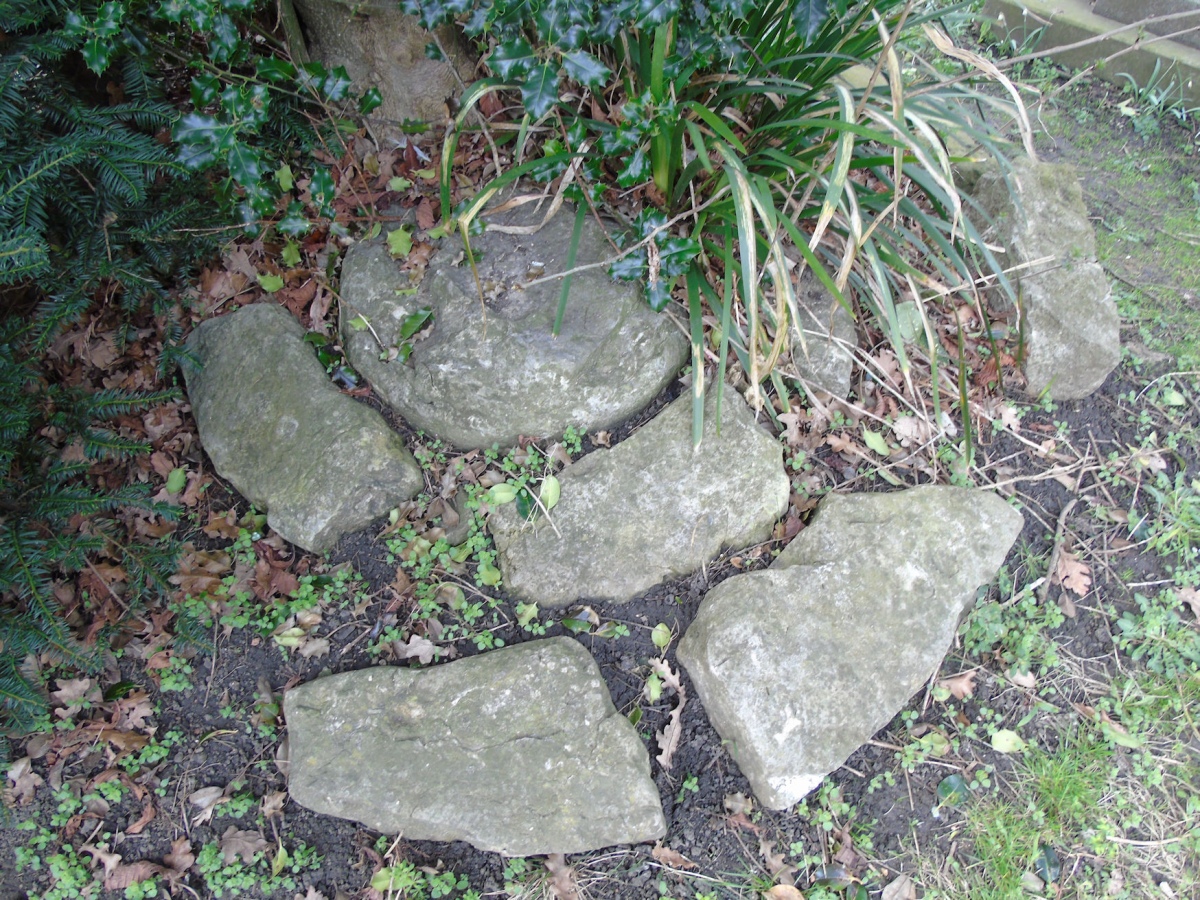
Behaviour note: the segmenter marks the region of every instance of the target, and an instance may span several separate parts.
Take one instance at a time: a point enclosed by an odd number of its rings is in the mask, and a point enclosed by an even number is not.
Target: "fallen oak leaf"
[[[901,874],[891,882],[883,889],[880,900],[916,900],[916,888],[910,876],[906,874]]]
[[[768,900],[805,900],[804,895],[799,889],[792,885],[778,884],[764,892],[762,896]]]
[[[13,764],[8,770],[7,777],[12,784],[10,789],[15,805],[22,806],[29,804],[34,798],[36,788],[44,783],[44,779],[32,770],[32,759],[27,755]]]
[[[1060,550],[1052,580],[1082,597],[1089,592],[1092,581],[1090,568],[1072,552],[1065,549]]]
[[[192,820],[192,827],[209,822],[215,813],[216,806],[228,799],[225,795],[223,787],[211,786],[193,792],[186,799],[200,810]]]
[[[545,866],[551,877],[548,887],[551,895],[558,900],[578,900],[579,894],[572,867],[566,863],[564,854],[549,854],[545,862]]]
[[[166,874],[166,870],[161,866],[147,860],[143,860],[130,863],[122,863],[114,868],[111,872],[106,872],[104,883],[104,889],[111,891],[122,891],[134,884],[145,881],[156,876]]]
[[[163,857],[162,861],[166,868],[180,876],[187,872],[195,863],[195,856],[192,852],[189,839],[185,836],[179,838],[172,842],[171,851]]]
[[[672,868],[679,869],[693,869],[698,868],[697,864],[693,862],[675,850],[662,846],[661,842],[657,842],[652,851],[653,858]]]
[[[961,700],[972,696],[974,689],[974,680],[976,676],[977,670],[973,669],[950,677],[938,680],[937,684],[947,690],[956,698]]]
[[[239,856],[246,865],[254,863],[256,854],[267,851],[270,845],[259,831],[240,830],[231,825],[226,830],[221,837],[219,845],[225,865],[231,865]]]
[[[125,834],[130,835],[138,835],[156,816],[157,810],[153,802],[147,802],[144,807],[141,815],[136,821],[124,829]]]
[[[785,885],[792,883],[798,867],[786,863],[786,853],[775,853],[773,842],[760,835],[759,849],[769,874],[778,882]]]
[[[678,675],[665,660],[656,657],[650,664],[653,673],[658,676],[664,686],[675,690],[677,697],[676,705],[670,712],[666,726],[656,734],[656,741],[661,751],[655,758],[665,771],[669,771],[682,735],[682,712],[687,702],[687,695]]]

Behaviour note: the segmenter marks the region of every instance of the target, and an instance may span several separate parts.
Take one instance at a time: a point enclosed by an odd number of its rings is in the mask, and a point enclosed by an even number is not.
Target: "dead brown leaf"
[[[578,886],[575,880],[573,868],[566,863],[564,855],[560,854],[549,854],[544,865],[551,876],[548,886],[550,894],[557,900],[578,900],[579,896]]]
[[[163,863],[166,867],[174,872],[182,874],[191,868],[195,861],[195,857],[191,850],[190,840],[185,836],[179,838],[172,842],[171,851],[163,857]]]
[[[1072,591],[1081,597],[1085,596],[1090,590],[1092,580],[1090,568],[1073,553],[1061,547],[1053,576],[1053,581]]]
[[[36,788],[44,784],[44,779],[32,770],[32,759],[27,756],[12,764],[8,770],[7,777],[12,784],[10,789],[13,802],[18,806],[24,806],[30,803],[34,798]]]
[[[910,876],[906,874],[901,874],[883,889],[880,900],[916,900],[916,888]]]
[[[804,895],[799,889],[792,885],[778,884],[764,892],[762,896],[768,900],[804,900]]]
[[[147,802],[144,807],[142,813],[136,821],[123,830],[129,835],[137,835],[155,818],[157,811],[153,802]]]
[[[787,864],[785,852],[775,853],[773,841],[760,836],[759,849],[768,872],[778,883],[788,885],[794,881],[794,874],[798,870],[796,866]]]
[[[431,663],[435,654],[435,645],[427,638],[413,633],[406,644],[395,643],[395,647],[400,656],[405,659],[417,658],[421,664],[426,665]]]
[[[155,876],[163,874],[165,871],[162,866],[146,860],[142,860],[127,864],[123,863],[117,866],[110,872],[106,872],[104,883],[105,889],[111,891],[123,891],[135,883],[145,881]]]
[[[224,788],[216,786],[210,786],[197,790],[188,796],[188,801],[199,810],[192,821],[193,827],[210,821],[215,813],[216,806],[228,799],[224,793]]]
[[[223,860],[226,865],[232,864],[239,856],[246,865],[253,863],[255,854],[261,852],[265,852],[270,846],[261,833],[257,831],[239,830],[234,826],[229,826],[221,837],[219,844]]]
[[[651,661],[651,668],[662,680],[664,687],[672,689],[677,693],[676,705],[670,712],[666,726],[656,734],[656,741],[660,749],[656,759],[665,771],[669,771],[682,734],[682,713],[687,701],[686,691],[680,681],[679,676],[664,659],[659,658]]]
[[[960,674],[939,680],[938,685],[948,690],[956,698],[961,700],[973,695],[974,686],[973,684],[977,670],[970,670]]]
[[[1193,587],[1184,587],[1176,589],[1176,595],[1180,602],[1187,605],[1190,609],[1197,622],[1200,622],[1200,591]]]
[[[697,865],[675,850],[662,846],[659,841],[652,850],[652,857],[670,867],[678,869],[692,869],[697,868]]]
[[[726,795],[723,801],[723,805],[726,811],[732,815],[747,814],[753,811],[754,805],[753,800],[740,792]]]
[[[261,807],[262,813],[265,819],[269,820],[275,817],[282,817],[284,804],[285,804],[288,796],[285,791],[274,791],[267,794],[262,798]]]

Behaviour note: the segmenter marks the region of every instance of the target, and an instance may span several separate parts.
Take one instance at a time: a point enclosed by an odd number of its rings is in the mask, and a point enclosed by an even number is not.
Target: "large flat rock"
[[[850,314],[832,295],[808,268],[797,285],[797,299],[801,314],[800,328],[793,323],[791,358],[803,382],[810,387],[843,399],[849,397],[857,336],[854,321]]]
[[[1096,260],[1094,233],[1074,168],[1067,164],[1039,163],[1020,156],[1012,161],[1012,172],[1005,173],[993,163],[986,166],[971,193],[993,220],[992,229],[1009,252],[1004,259],[1005,266],[1029,266],[1015,275],[1021,298],[1026,354],[1023,367],[1031,395],[1049,394],[1056,399],[1081,399],[1099,388],[1120,359],[1119,317],[1106,275]]]
[[[343,344],[350,361],[409,423],[461,448],[514,446],[520,436],[557,438],[570,426],[583,431],[609,428],[641,410],[678,374],[689,353],[689,342],[667,316],[655,313],[644,302],[639,285],[610,280],[604,266],[574,275],[559,336],[552,333],[562,287],[558,280],[522,287],[539,276],[565,271],[574,215],[562,212],[536,234],[523,236],[491,232],[470,239],[481,282],[478,286],[458,236],[445,239],[415,294],[396,294],[410,284],[381,243],[362,243],[349,248],[343,266],[340,292],[353,314],[341,316]],[[433,324],[428,336],[414,343],[408,362],[380,360],[381,346],[393,346],[405,317],[423,306],[433,310]],[[615,254],[598,225],[590,218],[585,222],[575,265],[597,263]],[[349,326],[356,314],[371,322],[376,335]],[[530,214],[518,212],[499,217],[507,223],[528,221]]]
[[[967,489],[927,486],[889,494],[832,495],[823,500],[814,522],[783,551],[769,570],[731,577],[709,592],[678,647],[678,659],[686,667],[705,710],[764,807],[783,809],[800,800],[896,714],[939,666],[964,610],[974,601],[977,588],[992,579],[1021,528],[1022,516],[997,496]]]
[[[201,442],[219,473],[268,516],[268,523],[284,538],[308,550],[320,553],[332,547],[343,534],[360,529],[413,495],[424,485],[421,470],[402,442],[378,413],[340,392],[329,379],[310,346],[303,341],[304,329],[284,309],[264,302],[200,324],[186,343],[200,365],[184,364],[183,371]]]
[[[480,849],[516,856],[580,852],[663,837],[666,829],[660,798],[651,777],[648,753],[627,719],[616,711],[594,660],[582,645],[566,637],[533,641],[423,670],[379,667],[322,678],[288,691],[283,701],[290,742],[289,790],[294,800],[316,812],[357,820],[374,829],[415,839],[467,841]]]
[[[665,580],[691,574],[724,548],[740,548],[768,539],[775,520],[786,510],[790,487],[782,464],[782,446],[755,423],[753,413],[734,389],[725,389],[719,430],[715,408],[715,391],[709,388],[703,438],[698,451],[692,451],[691,394],[681,396],[625,441],[610,449],[595,451],[561,472],[561,499],[551,512],[553,526],[542,517],[529,524],[520,518],[513,503],[493,511],[488,520],[507,592],[550,608],[563,606],[581,598],[624,602]]]

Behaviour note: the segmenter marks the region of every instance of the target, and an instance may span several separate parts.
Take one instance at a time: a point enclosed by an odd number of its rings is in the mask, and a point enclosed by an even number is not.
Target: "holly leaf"
[[[412,237],[406,228],[401,227],[397,229],[389,231],[387,237],[387,242],[390,255],[394,258],[402,258],[407,257],[412,247]]]
[[[650,162],[648,156],[643,148],[639,147],[629,158],[617,177],[618,185],[623,188],[633,187],[644,182],[649,179],[651,172]]]
[[[258,274],[257,280],[263,290],[269,293],[273,293],[278,291],[284,287],[284,281],[281,276],[274,274]]]
[[[797,35],[803,39],[805,43],[810,42],[820,30],[828,15],[828,0],[796,0],[792,7],[792,16]]]
[[[531,69],[521,86],[522,101],[525,108],[535,119],[540,118],[549,112],[558,101],[558,75],[550,65],[544,64]]]
[[[579,83],[592,88],[601,88],[606,82],[612,71],[604,64],[586,51],[579,50],[563,54],[563,67],[568,77]]]
[[[506,80],[523,75],[531,69],[536,59],[533,49],[524,39],[519,38],[498,44],[488,59],[489,66],[502,78]]]

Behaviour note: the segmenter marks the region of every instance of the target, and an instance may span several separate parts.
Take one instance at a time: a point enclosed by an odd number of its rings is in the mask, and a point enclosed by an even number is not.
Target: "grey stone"
[[[1013,160],[1009,174],[993,163],[981,174],[974,188],[974,196],[993,221],[992,229],[1009,252],[1003,259],[1005,266],[1034,264],[1016,275],[1022,308],[1026,354],[1024,369],[1030,394],[1048,393],[1056,399],[1080,399],[1096,391],[1120,360],[1119,318],[1107,278],[1096,261],[1094,233],[1082,200],[1082,191],[1072,165],[1039,163],[1020,157]],[[1036,263],[1049,256],[1053,261]]]
[[[611,449],[596,450],[560,473],[561,500],[550,513],[554,528],[541,517],[531,524],[521,521],[512,503],[495,509],[487,524],[494,537],[506,589],[512,595],[550,607],[561,607],[581,598],[624,602],[665,580],[695,572],[723,548],[746,546],[769,539],[773,523],[787,508],[790,486],[782,464],[782,446],[755,423],[753,414],[736,390],[725,388],[719,434],[713,389],[708,392],[703,438],[698,452],[692,449],[690,393],[680,397],[630,437]]]
[[[535,235],[523,236],[489,232],[470,240],[487,302],[483,302],[458,237],[446,239],[414,296],[395,294],[410,283],[381,245],[368,243],[352,246],[343,265],[340,294],[355,313],[364,315],[385,345],[394,345],[403,319],[422,306],[434,310],[431,332],[416,343],[408,363],[380,361],[381,348],[369,331],[355,331],[348,325],[353,316],[342,315],[343,342],[350,360],[385,400],[411,424],[462,448],[516,445],[518,437],[559,437],[569,425],[583,431],[609,428],[644,408],[678,373],[689,353],[688,341],[667,316],[654,313],[643,301],[640,286],[612,281],[603,267],[575,274],[559,336],[551,334],[562,286],[557,280],[522,289],[521,283],[565,270],[574,214],[563,212]],[[575,265],[599,262],[613,253],[598,225],[590,217],[585,223]],[[507,223],[530,221],[528,212],[500,217]]]
[[[831,294],[810,270],[806,270],[797,287],[797,299],[802,315],[802,329],[797,329],[793,323],[791,358],[802,380],[808,385],[843,399],[849,396],[854,355],[857,338],[854,322],[850,314]]]
[[[330,382],[311,347],[303,342],[304,330],[283,308],[263,302],[200,324],[186,344],[201,364],[182,367],[202,443],[218,472],[256,506],[267,511],[269,525],[286,539],[308,550],[321,553],[334,545],[341,535],[363,527],[421,489],[424,481],[419,466],[381,416],[370,408],[343,394]]]
[[[1153,34],[1160,35],[1175,35],[1174,40],[1200,50],[1200,30],[1183,33],[1189,29],[1200,29],[1200,2],[1196,0],[1094,0],[1092,10],[1094,14],[1122,23],[1137,23]],[[1166,21],[1150,21],[1158,16],[1176,15],[1180,17]]]
[[[647,750],[626,718],[615,710],[596,663],[581,644],[564,637],[526,643],[422,670],[384,666],[322,678],[286,692],[284,703],[290,746],[289,793],[297,802],[317,812],[360,821],[373,829],[414,839],[468,841],[477,848],[515,856],[584,852],[615,844],[640,842],[664,836],[666,829],[659,796],[651,777]]]
[[[460,92],[460,82],[449,62],[427,58],[425,48],[435,37],[419,25],[418,18],[401,13],[397,4],[376,0],[294,0],[313,54],[330,67],[343,65],[359,91],[377,86],[384,102],[371,115],[372,120],[390,120],[394,132],[405,119],[420,120],[440,128],[450,116],[446,101]],[[453,27],[444,26],[436,33],[463,81],[472,80],[473,67]]]
[[[814,522],[783,551],[769,570],[731,577],[709,592],[678,647],[678,659],[686,667],[706,712],[764,806],[781,810],[800,800],[895,715],[939,666],[964,610],[973,603],[977,587],[992,579],[1020,530],[1023,517],[996,495],[954,487],[926,486],[889,494],[832,495],[823,500]]]

